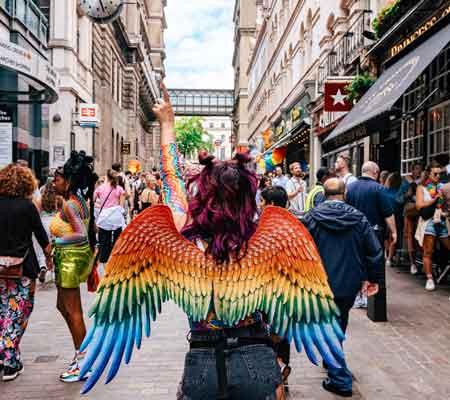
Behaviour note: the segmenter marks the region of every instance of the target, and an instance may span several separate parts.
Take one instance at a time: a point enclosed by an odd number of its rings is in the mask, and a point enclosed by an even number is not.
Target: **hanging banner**
[[[324,85],[324,110],[327,112],[347,112],[352,109],[352,105],[348,98],[348,95],[346,91],[346,88],[350,82],[348,81],[327,81]]]

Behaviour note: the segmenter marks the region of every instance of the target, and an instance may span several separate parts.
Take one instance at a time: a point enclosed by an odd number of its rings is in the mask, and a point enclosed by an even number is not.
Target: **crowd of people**
[[[427,290],[434,290],[433,263],[437,250],[441,259],[447,257],[450,249],[449,230],[450,193],[449,166],[442,167],[434,161],[424,169],[417,163],[409,176],[381,171],[376,163],[370,161],[363,164],[361,177],[354,177],[350,170],[350,158],[344,153],[337,158],[334,168],[321,167],[317,172],[315,185],[311,187],[298,161],[289,165],[290,176],[285,175],[281,166],[259,178],[246,167],[250,156],[238,154],[234,160],[223,162],[201,153],[202,172],[181,171],[174,138],[172,110],[167,96],[154,108],[162,128],[162,169],[138,174],[123,172],[119,164],[114,164],[102,178],[95,174],[92,159],[83,152],[73,152],[69,160],[40,189],[33,173],[22,160],[0,169],[0,224],[2,228],[0,246],[0,362],[3,368],[3,381],[13,380],[24,371],[19,346],[33,308],[36,280],[45,281],[47,272],[54,269],[57,289],[57,306],[71,333],[75,354],[67,369],[59,377],[64,382],[78,382],[86,351],[81,348],[86,332],[79,285],[88,281],[95,287],[96,275],[100,275],[124,229],[139,214],[158,204],[166,204],[173,212],[174,222],[184,236],[222,266],[238,258],[269,206],[288,209],[307,229],[319,252],[336,305],[340,312],[339,327],[345,334],[351,307],[367,307],[367,296],[374,296],[385,287],[383,265],[392,266],[400,236],[404,236],[412,274],[418,273],[417,252],[422,251]],[[251,340],[237,346],[245,349],[247,359],[276,356],[276,368],[268,366],[261,379],[272,384],[264,386],[266,398],[281,399],[290,373],[290,339],[271,332],[274,351],[254,354]],[[264,322],[270,326],[270,315],[254,313],[234,327],[218,320],[213,304],[206,321],[190,321],[192,335],[200,338],[196,346],[212,341],[211,326],[251,338],[258,332],[258,345],[265,334]],[[343,357],[336,366],[323,361],[329,377],[323,382],[324,389],[345,397],[352,396],[352,375]],[[226,391],[226,366],[216,359],[217,374],[225,372],[225,382],[205,382],[204,391]],[[182,381],[180,398],[201,398],[182,393],[201,390]],[[191,343],[190,357],[203,357]],[[251,380],[250,376],[245,388],[252,400]]]

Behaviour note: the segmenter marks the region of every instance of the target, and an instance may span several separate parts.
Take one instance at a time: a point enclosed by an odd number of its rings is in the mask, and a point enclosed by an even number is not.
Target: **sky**
[[[165,12],[168,26],[165,35],[167,57],[165,63],[167,76],[165,82],[169,88],[229,89],[233,88],[233,70],[232,66],[233,46],[233,18],[234,0],[168,0]]]

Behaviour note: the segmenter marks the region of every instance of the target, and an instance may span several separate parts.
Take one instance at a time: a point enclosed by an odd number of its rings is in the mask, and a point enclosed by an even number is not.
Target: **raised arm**
[[[175,118],[169,95],[167,89],[164,84],[161,84],[164,99],[160,99],[153,109],[153,111],[159,121],[161,130],[161,153],[160,162],[161,176],[163,184],[162,191],[162,195],[163,203],[170,207],[173,213],[176,225],[178,229],[182,228],[186,221],[188,206],[186,189],[181,170],[181,163],[179,154],[176,143],[175,130]]]

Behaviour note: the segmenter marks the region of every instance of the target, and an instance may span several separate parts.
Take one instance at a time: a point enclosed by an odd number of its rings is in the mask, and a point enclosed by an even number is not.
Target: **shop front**
[[[364,152],[372,160],[378,162],[381,168],[406,174],[410,172],[414,163],[419,162],[423,164],[435,159],[441,162],[448,162],[450,147],[450,0],[440,2],[436,7],[435,2],[423,1],[402,19],[381,39],[370,50],[369,55],[383,71],[375,83],[323,142],[323,154],[334,154],[340,149],[357,147],[366,137]],[[353,150],[356,157],[362,152]]]
[[[44,179],[48,173],[49,161],[49,104],[56,102],[58,98],[59,79],[58,75],[47,59],[47,37],[48,21],[37,5],[30,1],[19,2],[9,1],[0,3],[0,84],[0,150],[1,154],[0,167],[18,159],[26,160],[39,179]]]

